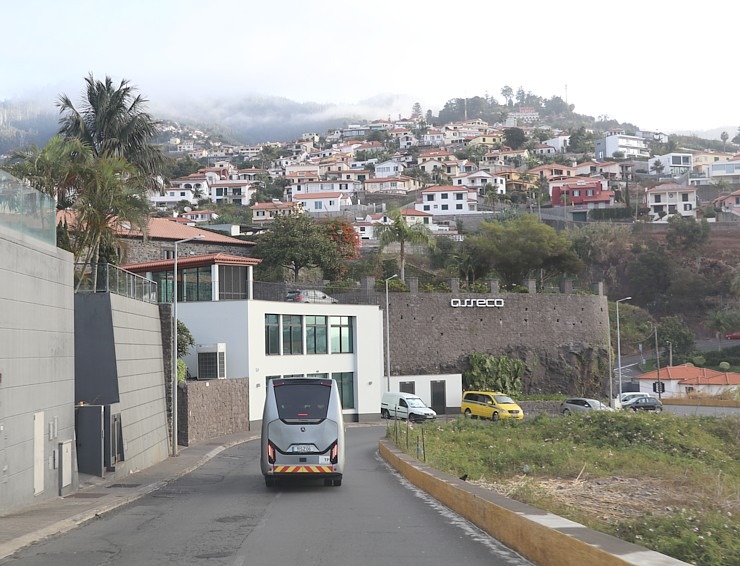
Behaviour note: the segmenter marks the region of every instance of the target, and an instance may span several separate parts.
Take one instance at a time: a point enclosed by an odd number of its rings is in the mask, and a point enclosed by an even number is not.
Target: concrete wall
[[[244,379],[218,379],[220,380],[196,381],[190,380],[180,385],[178,393],[178,432],[179,444],[185,446],[206,440],[236,433],[249,431],[249,381]]]
[[[59,442],[68,442],[74,458],[74,342],[73,261],[71,253],[0,227],[0,354],[0,513],[32,504],[40,500],[57,497],[60,492],[58,457]],[[71,483],[63,488],[64,493],[76,487],[77,477],[73,466]],[[38,414],[38,434],[34,439],[34,414]]]
[[[92,294],[76,294],[75,301],[77,320],[75,342],[76,354],[81,360],[88,359],[94,363],[78,363],[77,370],[78,391],[85,391],[85,397],[77,400],[92,404],[110,404],[112,413],[121,415],[124,460],[116,465],[126,470],[136,470],[146,468],[167,458],[169,453],[169,429],[167,419],[166,375],[164,370],[162,332],[159,306],[113,294],[102,293]],[[99,328],[109,324],[111,328]]]

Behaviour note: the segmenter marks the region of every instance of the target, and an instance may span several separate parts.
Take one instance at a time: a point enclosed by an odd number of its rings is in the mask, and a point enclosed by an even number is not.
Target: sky
[[[432,2],[417,0],[284,0],[280,1],[224,0],[212,3],[201,0],[27,0],[5,3],[0,11],[4,53],[0,59],[0,100],[36,96],[52,105],[60,93],[78,101],[87,75],[129,80],[150,102],[151,111],[176,106],[184,100],[206,101],[214,97],[277,96],[300,102],[333,103],[361,111],[373,100],[387,100],[388,111],[368,119],[408,116],[415,101],[436,114],[449,99],[488,95],[502,102],[501,90],[505,85],[546,98],[561,96],[579,113],[631,123],[646,131],[685,132],[726,129],[732,138],[740,125],[740,107],[737,95],[740,79],[732,64],[737,40],[737,12],[732,3],[709,0],[691,5],[662,0],[603,3],[581,0],[511,2],[468,0],[464,2]]]

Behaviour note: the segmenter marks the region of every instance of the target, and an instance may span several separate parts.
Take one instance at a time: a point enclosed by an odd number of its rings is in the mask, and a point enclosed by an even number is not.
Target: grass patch
[[[542,415],[519,422],[500,421],[496,423],[460,418],[446,423],[430,423],[410,429],[403,425],[388,427],[388,435],[401,449],[440,470],[456,476],[467,474],[468,479],[512,498],[554,513],[601,531],[690,563],[735,566],[740,562],[740,418],[689,417],[666,414],[594,412],[562,418]]]

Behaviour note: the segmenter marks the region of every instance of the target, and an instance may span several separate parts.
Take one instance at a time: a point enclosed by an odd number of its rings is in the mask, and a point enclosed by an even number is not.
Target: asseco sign
[[[450,306],[454,308],[461,308],[470,307],[475,308],[479,307],[484,308],[500,308],[504,307],[504,299],[500,298],[488,298],[484,299],[450,299]]]

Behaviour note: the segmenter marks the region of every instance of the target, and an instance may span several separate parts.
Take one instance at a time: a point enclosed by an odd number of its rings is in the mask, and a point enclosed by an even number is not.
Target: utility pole
[[[655,345],[656,355],[657,379],[658,385],[657,389],[659,399],[661,399],[661,393],[660,370],[660,357],[658,345],[658,329],[656,324],[655,329]]]

